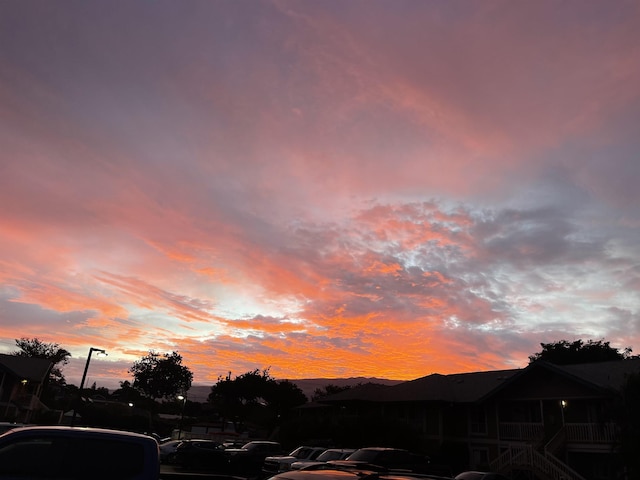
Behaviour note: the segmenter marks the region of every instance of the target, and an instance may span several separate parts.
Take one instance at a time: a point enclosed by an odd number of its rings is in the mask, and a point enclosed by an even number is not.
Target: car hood
[[[276,460],[280,461],[282,460],[286,461],[290,460],[294,461],[298,460],[298,458],[293,456],[270,456],[265,458],[265,461],[272,460],[270,461]]]
[[[297,461],[292,464],[292,468],[295,467],[300,468],[309,466],[320,465],[325,465],[326,463],[327,462],[315,461],[308,460],[304,460],[302,461]]]

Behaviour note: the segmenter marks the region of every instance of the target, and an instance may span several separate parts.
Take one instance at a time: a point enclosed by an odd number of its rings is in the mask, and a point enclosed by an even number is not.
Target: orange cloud
[[[0,206],[0,347],[11,350],[14,338],[56,332],[55,341],[74,351],[70,372],[81,373],[86,350],[95,344],[114,353],[95,367],[111,378],[126,374],[126,365],[150,350],[179,350],[200,381],[214,381],[220,374],[270,367],[277,377],[376,375],[397,378],[522,365],[538,344],[570,331],[582,336],[607,336],[631,343],[638,341],[638,200],[637,123],[640,76],[638,6],[625,1],[604,9],[596,1],[561,6],[543,1],[518,6],[500,1],[458,9],[448,3],[369,4],[366,16],[357,5],[279,2],[201,7],[198,17],[172,4],[162,4],[153,18],[131,4],[109,17],[94,9],[61,9],[60,15],[17,1],[0,18],[0,43],[4,46],[0,98]],[[241,37],[234,34],[234,25],[243,25]]]

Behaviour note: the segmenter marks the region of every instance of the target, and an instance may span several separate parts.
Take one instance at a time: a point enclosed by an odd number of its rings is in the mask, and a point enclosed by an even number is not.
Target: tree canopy
[[[49,380],[63,386],[66,382],[62,370],[62,366],[66,365],[71,357],[71,353],[65,349],[60,347],[58,343],[50,343],[44,342],[35,337],[30,339],[23,337],[19,339],[15,339],[16,345],[20,350],[13,352],[13,355],[27,357],[48,359],[52,362],[53,366],[50,372]]]
[[[218,382],[212,386],[208,399],[221,413],[225,418],[233,421],[237,429],[243,429],[245,422],[250,421],[263,424],[268,428],[273,426],[274,422],[293,407],[306,403],[307,399],[301,389],[289,381],[278,381],[271,377],[268,368],[261,371],[257,369],[245,373],[232,379],[230,374],[226,377],[219,377]]]
[[[155,399],[160,398],[170,398],[187,391],[191,386],[193,375],[189,368],[182,364],[182,356],[175,351],[163,355],[154,351],[149,351],[149,353],[133,364],[129,371],[134,377],[133,387],[137,389],[147,396]]]
[[[628,347],[621,351],[618,349],[610,346],[610,342],[602,340],[593,341],[589,340],[585,343],[581,340],[576,340],[572,342],[565,340],[561,340],[553,343],[541,343],[542,350],[528,357],[531,363],[540,360],[559,365],[600,362],[606,361],[623,360],[633,357],[631,356],[632,349]]]

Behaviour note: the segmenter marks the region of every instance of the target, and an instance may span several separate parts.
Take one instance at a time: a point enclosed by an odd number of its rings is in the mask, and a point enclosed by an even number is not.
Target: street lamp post
[[[80,385],[76,406],[74,408],[73,414],[71,422],[71,426],[74,426],[77,412],[77,407],[81,402],[82,396],[82,392],[86,378],[87,373],[91,358],[93,352],[97,352],[97,356],[107,356],[106,350],[91,347],[88,355]]]
[[[182,401],[181,414],[179,426],[178,439],[182,439],[182,432],[184,417],[184,412],[187,399],[186,394],[182,395],[178,395],[177,398]]]

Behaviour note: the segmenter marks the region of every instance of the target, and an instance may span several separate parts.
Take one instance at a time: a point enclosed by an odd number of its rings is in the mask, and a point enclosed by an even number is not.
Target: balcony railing
[[[574,443],[615,443],[618,438],[616,425],[613,423],[565,423],[563,431],[564,436],[563,441]],[[544,437],[544,424],[538,423],[501,422],[499,425],[500,440],[521,441],[531,443],[535,443]]]
[[[618,440],[617,427],[614,423],[565,423],[566,440],[569,442],[578,443],[614,443]]]
[[[540,423],[504,422],[500,422],[499,425],[499,435],[501,440],[532,441],[538,440],[544,436],[544,425]]]

